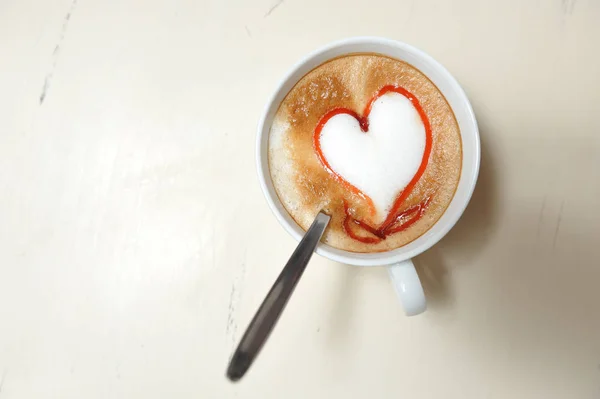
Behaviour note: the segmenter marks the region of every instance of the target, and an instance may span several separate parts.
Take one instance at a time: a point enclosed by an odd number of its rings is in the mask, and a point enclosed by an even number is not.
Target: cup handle
[[[413,316],[422,313],[426,310],[426,301],[422,285],[413,263],[410,259],[399,263],[388,266],[389,275],[393,286],[403,306],[407,316]]]

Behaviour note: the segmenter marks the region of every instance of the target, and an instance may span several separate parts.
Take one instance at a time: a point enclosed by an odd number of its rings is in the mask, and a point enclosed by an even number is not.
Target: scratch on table
[[[44,79],[44,83],[42,89],[39,99],[40,106],[44,102],[53,77],[61,47],[63,41],[68,27],[69,22],[77,4],[77,0],[73,0],[65,17],[62,24],[60,36],[56,45],[52,53],[52,60],[50,70],[46,75]]]
[[[2,390],[8,370],[4,370],[0,379],[0,392],[1,394]]]
[[[239,269],[234,277],[231,288],[228,309],[228,313],[226,329],[226,334],[229,338],[231,342],[231,345],[234,345],[237,338],[237,328],[238,330],[237,318],[238,308],[241,297],[242,287],[246,272],[246,250],[243,254],[243,259]]]
[[[561,223],[563,211],[564,201],[564,199],[561,203],[559,211],[558,216],[557,222],[554,234],[553,241],[552,249],[554,250],[556,246],[557,240],[558,235]]]
[[[216,244],[215,240],[217,236],[216,235],[216,228],[215,223],[212,223],[211,230],[211,243],[212,241],[211,249],[212,269],[213,269],[217,266],[217,262],[216,257],[217,257]]]
[[[275,9],[277,9],[279,6],[283,4],[285,0],[278,0],[265,14],[264,16],[265,18],[271,15]]]
[[[226,328],[226,332],[227,336],[234,335],[237,329],[237,324],[234,316],[236,309],[236,303],[235,299],[237,292],[237,288],[235,282],[231,288],[229,300],[228,315]]]
[[[250,38],[252,38],[252,35],[250,30],[247,25],[244,26],[247,36]]]
[[[544,211],[546,206],[546,202],[547,196],[545,195],[543,199],[542,204],[540,208],[539,215],[538,219],[537,226],[536,238],[539,238],[541,230],[541,227],[543,220]]]
[[[577,0],[561,0],[563,13],[567,16],[572,14],[574,10]]]

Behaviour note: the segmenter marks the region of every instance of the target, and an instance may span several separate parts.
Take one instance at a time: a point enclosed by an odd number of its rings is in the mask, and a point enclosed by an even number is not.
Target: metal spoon
[[[242,378],[251,365],[270,334],[292,294],[327,226],[330,220],[330,216],[320,212],[293,253],[261,305],[248,327],[230,361],[227,371],[227,377],[232,381],[237,381]]]

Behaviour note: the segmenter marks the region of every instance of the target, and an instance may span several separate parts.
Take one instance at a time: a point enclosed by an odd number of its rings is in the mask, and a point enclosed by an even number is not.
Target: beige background
[[[600,24],[600,2],[593,0],[430,1],[262,0],[247,1],[187,0],[5,0],[0,3],[0,398],[424,398],[600,398],[600,162]],[[242,382],[233,386],[224,379],[225,365],[241,333],[295,245],[271,215],[259,189],[254,166],[255,126],[265,101],[287,69],[309,51],[332,40],[365,33],[403,40],[431,53],[457,77],[472,100],[481,128],[483,161],[478,187],[462,221],[440,244],[416,260],[430,300],[430,311],[414,319],[404,317],[383,269],[358,269],[315,257],[260,359]]]

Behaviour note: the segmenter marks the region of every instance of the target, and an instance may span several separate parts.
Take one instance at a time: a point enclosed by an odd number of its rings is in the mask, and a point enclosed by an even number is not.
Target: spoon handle
[[[227,377],[232,381],[236,381],[242,378],[254,360],[267,339],[285,307],[306,267],[331,217],[323,213],[319,213],[293,253],[269,292],[249,325],[233,355],[227,370]]]

